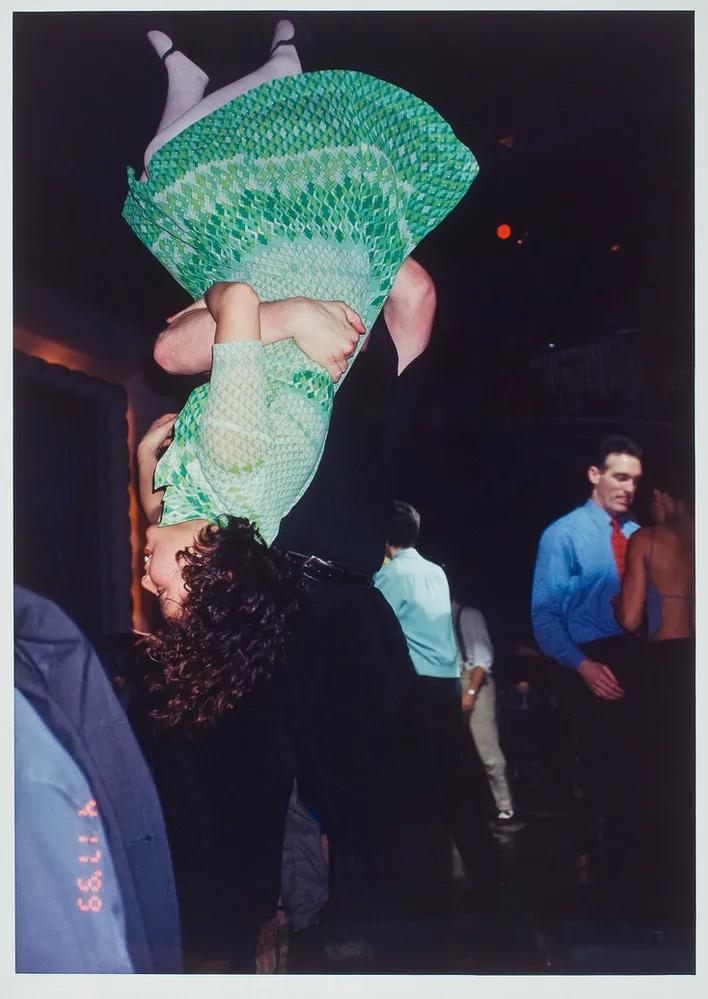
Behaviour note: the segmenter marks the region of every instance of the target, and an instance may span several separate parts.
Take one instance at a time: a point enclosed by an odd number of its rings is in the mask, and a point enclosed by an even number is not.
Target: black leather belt
[[[304,575],[315,580],[336,580],[371,585],[370,577],[352,571],[343,566],[325,560],[313,555],[308,556],[288,550],[287,555],[290,560],[300,567]]]

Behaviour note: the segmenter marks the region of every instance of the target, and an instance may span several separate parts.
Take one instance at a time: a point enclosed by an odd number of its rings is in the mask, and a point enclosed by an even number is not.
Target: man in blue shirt
[[[444,569],[421,556],[414,547],[419,533],[420,516],[410,504],[396,502],[393,517],[389,527],[386,554],[389,560],[372,580],[392,607],[401,626],[417,676],[422,737],[426,740],[427,756],[442,800],[447,826],[475,888],[499,886],[503,880],[503,865],[484,813],[484,803],[490,796],[481,762],[463,718],[458,654],[451,612],[449,587]]]
[[[627,438],[615,434],[601,443],[596,463],[588,467],[588,478],[592,486],[591,497],[585,504],[551,524],[544,532],[540,540],[533,582],[532,601],[532,619],[535,636],[542,650],[561,664],[577,671],[592,692],[598,697],[615,700],[623,696],[623,691],[611,669],[603,662],[592,657],[592,649],[583,650],[589,643],[624,634],[617,622],[610,601],[620,590],[621,580],[612,541],[619,531],[626,540],[639,526],[627,516],[642,473],[640,448]]]
[[[627,541],[638,525],[628,516],[642,472],[641,451],[633,441],[621,435],[611,435],[601,443],[587,473],[592,490],[588,502],[551,524],[544,532],[539,544],[532,589],[531,614],[535,636],[542,651],[565,667],[575,671],[583,683],[576,692],[581,756],[587,768],[583,783],[590,800],[608,826],[605,841],[617,865],[621,866],[622,847],[630,848],[622,818],[631,807],[634,742],[627,702],[640,679],[636,638],[625,634],[616,622],[610,600],[620,591]]]

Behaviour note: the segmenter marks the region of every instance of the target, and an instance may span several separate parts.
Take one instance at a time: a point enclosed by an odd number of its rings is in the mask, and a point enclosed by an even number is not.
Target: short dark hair
[[[672,458],[665,457],[654,462],[650,466],[647,477],[648,485],[650,490],[655,489],[669,496],[675,501],[683,501],[687,506],[692,506],[693,500],[694,487],[692,470],[687,467],[688,463],[678,458]]]
[[[420,515],[412,505],[401,501],[395,501],[393,515],[389,525],[387,540],[390,545],[397,548],[406,548],[414,546],[418,538],[420,527]]]
[[[607,457],[612,454],[626,454],[641,460],[642,454],[642,449],[630,438],[620,434],[612,434],[605,437],[600,443],[595,452],[595,459],[592,463],[603,472],[607,468]]]

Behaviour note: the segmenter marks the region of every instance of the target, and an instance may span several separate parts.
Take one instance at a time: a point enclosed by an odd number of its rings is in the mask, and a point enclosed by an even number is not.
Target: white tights
[[[209,80],[203,70],[179,51],[172,51],[164,60],[168,78],[168,89],[165,107],[156,134],[145,149],[144,162],[146,172],[151,158],[159,148],[186,128],[233,99],[262,84],[278,78],[299,74],[303,71],[294,45],[280,45],[276,48],[277,42],[294,37],[295,29],[290,21],[280,20],[276,26],[271,47],[271,56],[265,64],[253,72],[205,97],[204,92]],[[172,43],[168,36],[159,31],[150,31],[147,36],[157,54],[162,58],[171,47]],[[144,172],[140,180],[145,180],[148,173]]]

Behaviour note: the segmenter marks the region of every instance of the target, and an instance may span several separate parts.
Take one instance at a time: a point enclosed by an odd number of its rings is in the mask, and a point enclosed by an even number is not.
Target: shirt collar
[[[606,511],[591,499],[588,499],[583,507],[589,515],[594,519],[597,524],[603,527],[609,526],[614,518],[621,528],[629,519],[627,515],[618,515],[614,517]]]
[[[403,557],[420,557],[416,549],[412,547],[404,548],[404,549],[392,557],[391,561],[393,561]]]

